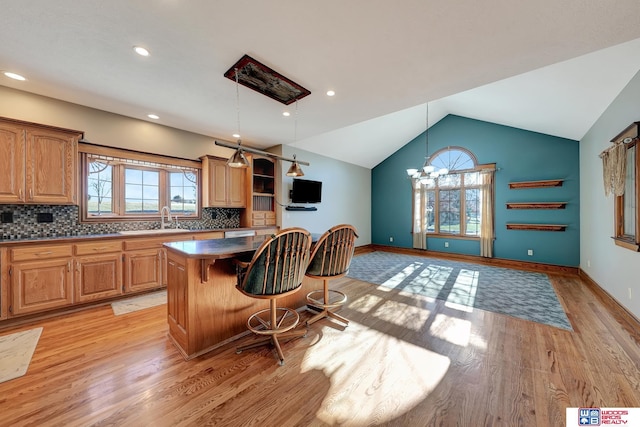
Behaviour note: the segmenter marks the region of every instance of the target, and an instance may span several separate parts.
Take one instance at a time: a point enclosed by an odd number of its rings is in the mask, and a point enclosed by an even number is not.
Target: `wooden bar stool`
[[[237,289],[249,297],[263,299],[269,299],[270,308],[261,310],[251,315],[247,322],[247,328],[256,334],[264,337],[249,344],[237,348],[237,354],[247,349],[265,345],[272,345],[276,350],[280,366],[284,364],[284,358],[279,339],[284,339],[288,340],[306,335],[307,330],[292,331],[299,324],[299,315],[296,310],[283,307],[277,307],[277,299],[297,292],[301,287],[310,256],[311,237],[309,232],[300,228],[289,228],[267,238],[257,250],[249,262],[234,260],[238,276]]]
[[[339,291],[329,289],[329,280],[342,277],[347,274],[353,256],[357,235],[356,230],[352,225],[342,224],[333,227],[323,234],[315,244],[312,250],[309,265],[306,272],[306,276],[323,280],[324,285],[323,289],[312,291],[307,296],[307,301],[311,306],[318,307],[321,311],[305,322],[309,325],[325,317],[331,317],[348,325],[349,320],[331,311],[347,302],[347,295]]]

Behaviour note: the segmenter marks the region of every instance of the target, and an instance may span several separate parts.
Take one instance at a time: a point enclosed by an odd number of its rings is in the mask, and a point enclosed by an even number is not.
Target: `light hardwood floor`
[[[330,425],[361,426],[376,425],[415,426],[565,426],[565,407],[640,407],[640,349],[637,325],[621,324],[618,317],[574,275],[549,275],[573,326],[573,332],[476,309],[462,312],[442,303],[346,278],[331,283],[349,295],[349,305],[340,311],[352,321],[346,329],[326,319],[311,326],[307,337],[283,345],[286,364],[280,368],[267,348],[235,354],[235,345],[248,341],[248,337],[190,361],[185,361],[167,338],[166,305],[115,318],[109,305],[0,331],[1,335],[40,325],[44,329],[27,375],[0,385],[0,426],[205,426],[319,426]]]

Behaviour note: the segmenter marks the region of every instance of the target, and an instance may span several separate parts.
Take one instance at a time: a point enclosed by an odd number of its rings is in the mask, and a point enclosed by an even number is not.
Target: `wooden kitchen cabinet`
[[[25,194],[25,133],[23,128],[14,124],[0,121],[0,163],[0,203],[23,203]]]
[[[203,184],[203,207],[223,207],[242,208],[246,207],[246,192],[247,168],[232,168],[228,166],[225,159],[209,156],[202,156]]]
[[[10,274],[11,278],[12,302],[10,310],[10,314],[17,315],[27,314],[70,305],[74,302],[73,295],[71,265],[72,258],[64,258],[50,260],[13,263]]]
[[[265,226],[275,226],[277,221],[276,217],[275,208],[276,187],[275,184],[275,163],[271,159],[256,157],[252,159],[251,176],[251,181],[249,187],[251,194],[249,206],[246,213],[242,218],[241,225],[250,227]]]
[[[124,256],[125,260],[125,283],[124,288],[126,293],[135,292],[150,289],[159,288],[163,286],[162,276],[163,264],[163,249],[159,248],[148,249],[126,252]]]
[[[77,204],[76,176],[77,172],[77,144],[82,132],[44,126],[0,118],[0,203],[69,204]]]
[[[10,249],[10,255],[11,265],[9,269],[9,274],[11,285],[11,303],[9,311],[11,315],[22,315],[62,307],[73,304],[72,269],[73,258],[71,245],[38,245],[29,247]]]
[[[122,241],[118,240],[107,241],[91,242],[76,244],[74,249],[76,257],[75,262],[74,282],[75,302],[86,302],[123,295],[123,272],[122,249]]]

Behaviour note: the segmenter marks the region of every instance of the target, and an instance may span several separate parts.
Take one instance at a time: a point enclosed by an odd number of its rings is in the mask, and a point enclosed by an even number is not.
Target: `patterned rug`
[[[117,316],[168,303],[167,302],[167,293],[166,289],[161,291],[140,296],[118,301],[112,303],[112,308],[115,316]]]
[[[387,287],[446,301],[448,305],[471,307],[512,316],[569,330],[573,330],[569,321],[546,274],[522,271],[440,259],[383,252],[373,252],[354,257],[349,272],[349,277]]]
[[[26,373],[40,337],[43,328],[41,327],[29,330],[15,333],[3,336],[0,336],[0,383],[14,379],[22,376]]]

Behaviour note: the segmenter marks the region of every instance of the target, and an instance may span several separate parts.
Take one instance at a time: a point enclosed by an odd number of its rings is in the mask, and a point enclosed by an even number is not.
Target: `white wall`
[[[580,198],[581,202],[580,264],[581,269],[638,318],[640,318],[640,253],[616,246],[611,238],[614,230],[614,222],[613,195],[606,198],[604,194],[602,174],[602,162],[598,156],[603,150],[611,145],[610,140],[634,121],[640,121],[640,73],[638,73],[603,114],[580,142]],[[628,288],[632,289],[633,299],[629,299]]]
[[[206,154],[228,157],[232,150],[214,145],[213,138],[168,127],[143,120],[139,120],[54,99],[0,86],[0,116],[37,123],[82,131],[88,141],[97,144],[195,160]]]
[[[302,166],[304,173],[303,179],[322,181],[322,203],[304,205],[317,207],[318,211],[287,211],[280,205],[278,214],[282,229],[297,226],[307,229],[313,233],[322,233],[335,225],[346,223],[356,227],[359,237],[356,242],[356,246],[371,244],[371,169],[365,168],[288,146],[280,146],[278,153],[290,159],[295,153],[299,159],[309,162],[311,166]],[[280,177],[279,202],[285,205],[290,204],[289,191],[292,186],[293,178],[286,176],[286,172],[291,164],[287,162],[280,162]]]

